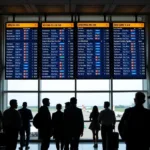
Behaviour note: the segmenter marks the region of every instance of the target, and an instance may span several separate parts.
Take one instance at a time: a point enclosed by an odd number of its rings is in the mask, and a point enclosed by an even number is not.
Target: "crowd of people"
[[[50,139],[52,136],[55,140],[57,150],[78,150],[80,138],[84,133],[84,121],[82,111],[81,109],[77,107],[77,100],[75,97],[71,97],[70,102],[65,103],[65,108],[64,112],[61,111],[62,105],[57,103],[56,107],[57,111],[51,115],[48,107],[50,106],[50,101],[47,97],[42,100],[43,104],[34,118],[33,118],[32,113],[27,107],[27,103],[25,101],[23,104],[23,108],[18,110],[17,109],[17,100],[14,99],[10,100],[10,108],[4,111],[4,114],[0,113],[0,118],[3,124],[3,129],[6,136],[6,150],[15,150],[17,145],[18,135],[20,132],[20,150],[23,150],[23,146],[24,147],[29,150],[30,130],[30,121],[33,119],[33,125],[39,130],[39,136],[41,140],[41,150],[48,150],[50,143]],[[134,99],[135,105],[134,107],[126,109],[120,122],[118,127],[121,138],[125,141],[127,150],[149,150],[150,144],[150,111],[142,106],[145,102],[145,95],[141,92],[137,92]],[[100,112],[98,111],[98,107],[94,106],[92,111],[89,117],[91,122],[89,128],[92,131],[94,144],[94,148],[98,148],[98,134],[101,129],[103,150],[114,150],[113,144],[114,140],[112,135],[115,128],[116,121],[115,112],[109,108],[111,103],[105,101],[104,105],[104,109]],[[26,135],[26,141],[25,138],[25,133]]]

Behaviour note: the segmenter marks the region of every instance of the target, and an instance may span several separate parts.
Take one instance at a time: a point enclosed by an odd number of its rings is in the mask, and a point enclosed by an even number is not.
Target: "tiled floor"
[[[93,146],[93,144],[91,143],[81,143],[79,146],[79,150],[102,150],[102,145],[100,144],[98,145],[98,149],[94,149]],[[30,144],[30,150],[40,150],[40,144]],[[121,143],[119,145],[119,150],[125,150],[125,144]],[[55,144],[53,142],[50,146],[49,150],[56,150]],[[18,144],[17,149],[18,150],[19,146]]]

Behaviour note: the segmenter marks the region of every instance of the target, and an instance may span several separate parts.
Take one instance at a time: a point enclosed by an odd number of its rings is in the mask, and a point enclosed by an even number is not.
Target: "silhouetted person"
[[[84,127],[84,122],[83,117],[82,110],[76,107],[77,101],[77,99],[73,97],[70,101],[71,105],[68,109],[65,110],[64,115],[65,132],[65,134],[67,134],[70,140],[71,144],[71,150],[78,150],[79,140],[81,135],[82,137],[83,133]]]
[[[16,150],[17,140],[18,138],[18,134],[20,130],[21,126],[21,118],[20,113],[16,110],[18,106],[17,104],[17,100],[14,99],[10,101],[10,108],[5,111],[4,110],[3,117],[3,122],[4,130],[6,134],[6,150]]]
[[[52,117],[53,131],[53,135],[55,139],[56,143],[56,146],[57,150],[61,150],[59,149],[63,150],[64,144],[64,114],[61,112],[62,106],[61,104],[57,104],[56,106],[57,112],[53,113]],[[59,145],[59,144],[61,144],[61,149]]]
[[[145,101],[145,97],[144,93],[140,92],[137,92],[135,95],[135,100],[134,98],[135,105],[134,107],[126,109],[120,122],[119,127],[119,131],[122,138],[125,142],[127,147],[127,150],[149,150],[150,142],[150,112],[149,110],[144,108],[143,105]]]
[[[111,147],[111,140],[112,132],[115,126],[116,120],[115,114],[114,111],[113,111],[109,109],[110,105],[110,103],[108,102],[104,102],[104,107],[105,109],[100,112],[99,117],[99,121],[101,125],[101,129],[102,141],[103,150],[112,150]]]
[[[20,149],[22,150],[25,145],[26,149],[29,149],[28,144],[29,146],[30,134],[30,125],[31,127],[30,122],[30,120],[34,119],[33,118],[32,113],[30,109],[27,109],[27,102],[23,102],[23,108],[19,110],[21,116],[22,122],[22,126],[20,132],[20,147],[21,145]],[[25,132],[26,134],[26,144],[25,141]]]
[[[94,144],[94,148],[97,148],[98,146],[97,142],[98,144],[98,133],[100,129],[100,126],[98,120],[99,112],[98,111],[98,107],[96,106],[94,106],[92,111],[90,115],[90,119],[91,123],[89,127],[89,129],[93,130],[92,131]]]
[[[69,145],[71,145],[70,140],[70,138],[68,134],[67,133],[67,128],[65,126],[65,121],[64,124],[64,148],[65,150],[69,150]],[[64,113],[66,110],[67,109],[70,107],[70,102],[66,102],[65,105]]]
[[[52,123],[51,116],[50,112],[48,108],[50,105],[49,99],[48,98],[44,98],[42,102],[43,102],[43,106],[40,107],[39,111],[40,121],[41,123],[39,129],[39,134],[40,138],[42,141],[41,146],[41,150],[48,150],[50,141],[52,127]]]
[[[65,105],[65,109],[68,109],[70,106],[70,102],[66,102]]]

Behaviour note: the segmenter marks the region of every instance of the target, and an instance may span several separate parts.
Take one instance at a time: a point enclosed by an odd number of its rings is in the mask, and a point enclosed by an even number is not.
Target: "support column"
[[[3,82],[4,68],[4,51],[3,47],[4,49],[3,43],[4,39],[3,41],[3,32],[4,34],[3,25],[4,25],[3,20],[3,16],[0,16],[0,110],[4,109],[3,108]]]
[[[150,14],[148,17],[147,15],[146,23],[147,21],[146,26],[146,48],[147,52],[146,50],[147,56],[146,54],[147,58],[146,64],[147,66],[147,84],[148,96],[150,96]],[[148,107],[150,110],[150,98],[148,98]]]

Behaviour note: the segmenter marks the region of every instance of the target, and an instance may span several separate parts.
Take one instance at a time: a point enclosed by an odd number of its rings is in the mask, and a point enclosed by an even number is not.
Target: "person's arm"
[[[118,130],[121,137],[125,142],[126,137],[125,136],[125,123],[127,119],[128,115],[128,113],[126,109],[122,117],[118,126]]]
[[[9,124],[9,120],[7,118],[7,113],[8,112],[4,111],[3,116],[3,128],[4,130],[7,129],[7,128]]]
[[[116,123],[116,118],[114,110],[113,112],[113,123],[114,127]]]
[[[33,116],[31,111],[30,109],[29,118],[31,121],[33,118]]]
[[[83,136],[84,128],[84,120],[82,110],[79,112],[81,112],[80,116],[81,118],[80,117],[81,121],[81,126],[82,124],[81,129],[81,136]]]
[[[92,121],[92,112],[89,117],[90,121]]]
[[[99,114],[98,119],[98,121],[101,125],[102,119],[102,110]]]
[[[2,112],[0,110],[0,120],[2,120]]]
[[[52,114],[52,127],[54,127],[54,114]]]
[[[16,111],[16,119],[17,123],[16,126],[17,124],[17,129],[20,129],[22,125],[22,121],[21,116],[19,112],[20,111]]]

